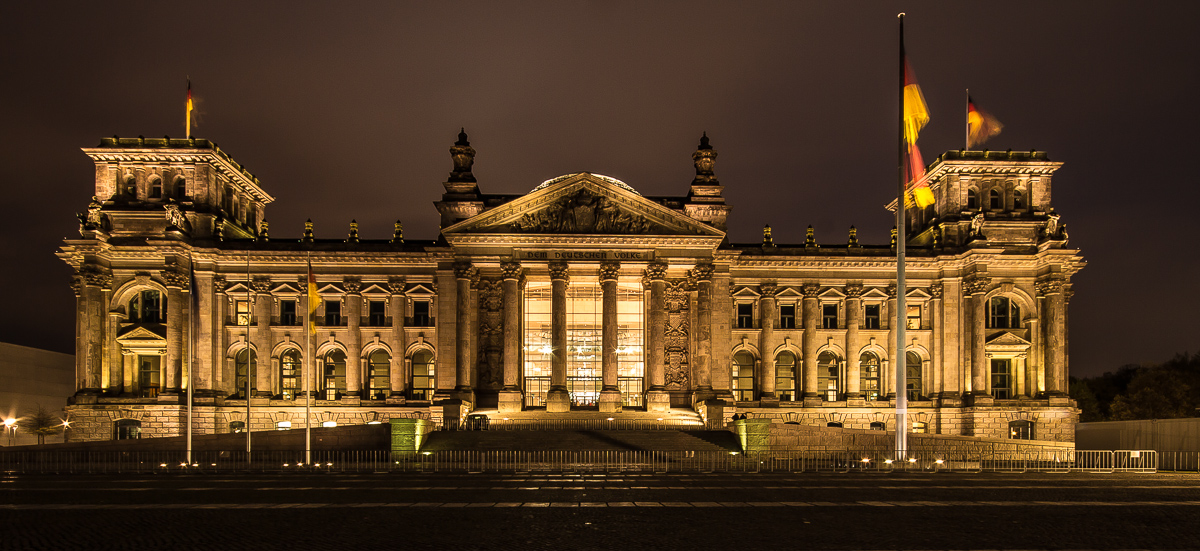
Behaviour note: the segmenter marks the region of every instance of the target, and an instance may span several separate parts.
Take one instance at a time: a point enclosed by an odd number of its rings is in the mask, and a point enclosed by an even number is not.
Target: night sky
[[[482,193],[524,193],[546,179],[569,172],[590,171],[621,179],[645,195],[685,195],[694,172],[690,156],[705,130],[719,154],[716,170],[731,206],[731,240],[756,243],[768,222],[778,244],[803,242],[805,225],[814,224],[819,243],[843,243],[852,223],[864,243],[886,243],[893,218],[882,206],[895,195],[897,12],[905,11],[908,53],[933,117],[918,142],[927,160],[963,145],[964,89],[1006,126],[987,149],[1042,150],[1065,165],[1054,178],[1053,203],[1089,265],[1076,277],[1071,309],[1071,373],[1090,376],[1131,363],[1164,361],[1179,352],[1200,352],[1200,229],[1195,162],[1200,141],[1200,44],[1194,38],[1200,7],[1189,2],[573,2],[530,3],[186,2],[6,3],[0,12],[0,179],[5,199],[0,221],[0,286],[6,294],[0,341],[71,353],[74,317],[69,268],[54,256],[63,238],[77,238],[75,212],[83,211],[93,191],[93,163],[78,149],[96,146],[101,136],[183,137],[185,78],[190,75],[202,116],[192,135],[213,140],[255,175],[277,200],[266,208],[272,239],[300,237],[304,220],[312,217],[319,239],[345,236],[351,218],[359,220],[362,238],[386,238],[399,218],[410,240],[437,236],[436,202],[451,166],[448,149],[464,125],[478,154],[474,168]]]

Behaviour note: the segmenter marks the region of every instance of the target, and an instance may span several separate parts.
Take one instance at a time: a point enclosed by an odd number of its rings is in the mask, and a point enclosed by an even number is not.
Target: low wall
[[[1090,450],[1155,450],[1161,453],[1166,452],[1187,451],[1191,452],[1200,451],[1200,417],[1179,419],[1143,420],[1079,423],[1075,429],[1077,449]]]
[[[876,451],[893,449],[895,445],[895,432],[886,431],[823,427],[785,423],[772,423],[770,419],[743,419],[731,423],[730,429],[736,432],[746,453],[765,452],[825,452],[848,451]],[[908,437],[909,450],[917,452],[934,451],[949,453],[977,453],[985,449],[991,453],[1012,454],[1035,450],[1074,450],[1074,443],[1033,440],[1018,440],[962,436],[910,433]]]
[[[356,450],[389,450],[391,443],[391,426],[384,424],[374,425],[357,425],[311,429],[311,446],[314,451]],[[148,452],[181,451],[186,449],[185,437],[160,437],[131,440],[82,442],[9,447],[4,450],[17,451],[95,452],[114,451],[129,451]],[[253,432],[251,436],[252,451],[303,451],[305,447],[305,431],[301,429]],[[246,433],[228,433],[223,434],[193,435],[193,451],[233,451],[244,450],[246,446]]]

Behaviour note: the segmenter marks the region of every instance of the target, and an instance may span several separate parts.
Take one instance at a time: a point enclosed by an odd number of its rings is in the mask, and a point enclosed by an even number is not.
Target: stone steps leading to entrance
[[[726,431],[659,429],[655,430],[537,430],[507,431],[501,430],[439,431],[430,433],[421,448],[422,452],[452,451],[548,451],[571,450],[602,451],[741,451],[736,434]]]

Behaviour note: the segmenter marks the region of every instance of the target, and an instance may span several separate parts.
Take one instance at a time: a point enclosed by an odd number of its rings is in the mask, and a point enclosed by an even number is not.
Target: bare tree
[[[39,404],[37,404],[34,410],[20,418],[18,426],[23,433],[36,435],[38,440],[38,444],[45,444],[45,436],[57,434],[62,431],[63,427],[62,421],[59,418]]]

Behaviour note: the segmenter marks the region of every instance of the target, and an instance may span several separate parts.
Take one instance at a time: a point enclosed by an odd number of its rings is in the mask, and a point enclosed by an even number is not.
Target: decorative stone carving
[[[971,220],[968,235],[969,238],[984,238],[982,231],[985,219],[984,213],[977,213]]]
[[[359,294],[361,290],[362,286],[361,278],[357,277],[345,277],[343,281],[343,285],[346,292],[349,295]]]
[[[550,277],[552,281],[558,280],[569,281],[569,265],[565,262],[551,262],[548,266]]]
[[[190,282],[187,273],[178,269],[169,269],[160,272],[160,277],[164,282],[167,287],[182,289],[188,288]]]
[[[527,213],[512,226],[515,231],[525,233],[564,233],[637,234],[650,233],[651,224],[644,216],[622,212],[616,205],[606,197],[594,193],[587,189],[581,189],[556,201],[546,208],[532,213]]]
[[[81,278],[83,284],[87,286],[99,287],[103,289],[110,288],[112,281],[112,276],[107,269],[95,265],[85,264],[78,269],[77,276]],[[149,278],[147,273],[147,282]]]
[[[1053,294],[1062,293],[1064,289],[1064,284],[1062,279],[1054,278],[1044,278],[1039,280],[1035,283],[1035,287],[1039,295],[1042,296]]]
[[[717,155],[710,144],[705,131],[702,135],[698,149],[692,155],[696,171],[696,176],[691,185],[720,185],[714,174],[715,159]]]
[[[313,223],[310,218],[305,223],[304,227],[304,231],[302,239],[303,242],[312,242],[314,239]]]
[[[801,287],[801,291],[805,298],[817,298],[820,290],[820,286],[816,284],[806,284]]]
[[[887,286],[886,291],[885,291],[889,298],[895,299],[898,294],[898,286],[895,284],[891,284]]]
[[[1047,238],[1057,238],[1059,234],[1060,215],[1052,211],[1048,214],[1048,218],[1045,226],[1043,230],[1043,236]]]
[[[812,225],[809,225],[806,230],[806,234],[805,245],[806,248],[813,247],[818,247],[815,238],[815,231]]]
[[[943,299],[944,288],[942,283],[935,283],[930,286],[929,291],[930,294],[933,299]]]
[[[714,268],[712,264],[702,263],[695,266],[692,271],[693,276],[698,282],[707,281],[711,281],[714,273]]]
[[[470,145],[467,134],[464,127],[458,136],[458,141],[450,148],[453,164],[453,170],[450,174],[449,178],[449,182],[469,182],[474,183],[477,179],[473,176],[472,169],[473,163],[476,152]]]
[[[406,288],[406,278],[402,276],[394,276],[389,278],[387,285],[390,292],[394,295],[403,295]]]
[[[991,282],[991,278],[986,276],[976,275],[964,279],[963,284],[964,293],[968,295],[980,294],[985,293]]]
[[[775,246],[773,242],[772,229],[769,225],[764,225],[763,232],[763,237],[762,248],[770,248]]]
[[[501,265],[501,280],[515,279],[513,280],[520,279],[522,273],[522,268],[520,262],[503,262]]]
[[[269,224],[264,218],[259,225],[259,231],[258,238],[263,241],[269,241]]]
[[[469,262],[456,262],[453,267],[456,279],[472,279],[475,269]]]
[[[99,201],[97,196],[93,196],[87,208],[87,213],[77,213],[80,223],[80,232],[82,236],[86,230],[90,230],[94,231],[99,230],[104,230],[104,215],[101,211],[103,204]]]
[[[477,365],[478,369],[478,388],[497,390],[502,387],[503,371],[502,353],[503,349],[503,279],[481,278],[477,285],[479,293],[479,341]]]
[[[164,205],[165,215],[169,228],[173,228],[182,231],[190,231],[190,224],[174,199],[168,199],[168,203]]]
[[[394,234],[391,243],[396,244],[404,244],[403,230],[403,226],[400,220],[397,220],[394,225]]]
[[[687,279],[667,281],[665,293],[667,311],[664,341],[666,366],[665,371],[665,385],[668,390],[682,390],[688,388],[690,375],[688,343],[690,330],[690,297]]]
[[[644,277],[650,281],[661,280],[666,280],[667,264],[659,262],[656,262],[649,265],[644,272]]]
[[[759,290],[761,297],[766,298],[773,298],[778,292],[778,286],[773,282],[764,282],[759,286]]]
[[[75,297],[81,296],[83,285],[84,287],[84,278],[79,275],[75,275],[71,277],[70,286],[72,290]]]
[[[613,261],[608,261],[600,263],[599,276],[599,281],[608,281],[617,280],[620,272],[620,263]]]
[[[254,276],[251,283],[251,287],[255,293],[264,293],[262,294],[270,293],[273,285],[269,276]]]
[[[855,299],[860,298],[863,291],[863,286],[860,284],[848,284],[844,287],[845,299]]]
[[[358,243],[359,239],[358,222],[353,218],[350,224],[350,229],[347,240],[348,243]]]

